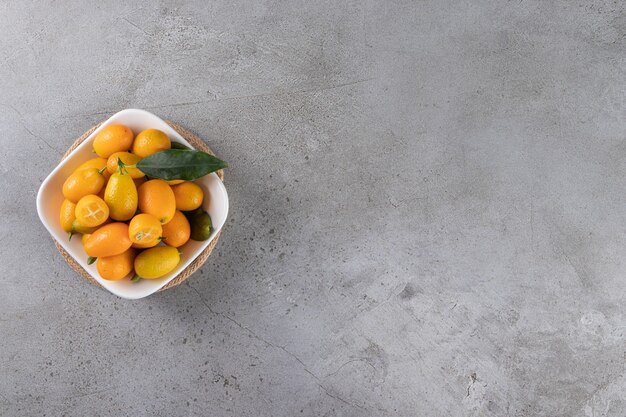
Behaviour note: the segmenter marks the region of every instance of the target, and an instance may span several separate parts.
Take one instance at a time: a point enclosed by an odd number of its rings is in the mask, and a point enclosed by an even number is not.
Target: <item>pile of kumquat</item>
[[[212,228],[210,216],[201,208],[206,197],[200,186],[189,180],[192,176],[185,171],[184,160],[202,152],[184,149],[182,145],[175,150],[168,135],[161,130],[153,129],[144,130],[135,135],[129,127],[119,124],[112,124],[100,130],[93,141],[93,149],[97,157],[84,162],[64,182],[62,191],[65,199],[60,208],[60,225],[69,235],[82,234],[82,242],[89,264],[96,262],[97,271],[103,279],[110,280],[130,279],[134,281],[141,279],[156,279],[164,276],[176,268],[180,261],[179,248],[190,239],[207,240]],[[141,161],[158,153],[162,153],[155,160],[168,162],[168,158],[181,161],[180,179],[169,179],[178,172],[171,169],[163,175],[166,179],[160,179],[158,169],[149,178],[141,169]]]

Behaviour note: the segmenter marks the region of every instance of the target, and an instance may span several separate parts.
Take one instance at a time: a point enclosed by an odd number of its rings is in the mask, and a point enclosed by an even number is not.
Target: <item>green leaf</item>
[[[137,282],[141,280],[141,277],[139,275],[135,274],[131,279],[131,282]]]
[[[171,148],[174,149],[187,150],[191,150],[191,148],[190,148],[185,145],[181,143],[172,141],[171,144]]]
[[[94,263],[97,259],[97,257],[95,257],[89,256],[87,261],[88,265],[90,265]]]
[[[170,149],[158,152],[143,159],[135,166],[150,177],[166,180],[180,179],[189,181],[197,179],[211,173],[227,167],[226,163],[218,158],[201,151],[193,150]]]

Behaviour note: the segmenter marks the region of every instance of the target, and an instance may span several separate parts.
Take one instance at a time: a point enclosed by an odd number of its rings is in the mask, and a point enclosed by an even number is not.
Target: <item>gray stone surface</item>
[[[0,416],[626,416],[626,296],[626,11],[620,1],[486,1],[252,2],[165,1],[152,2],[0,2],[0,238]],[[230,165],[226,175],[232,210],[219,247],[201,271],[177,289],[130,303],[87,284],[65,264],[36,215],[35,198],[39,185],[77,135],[118,110],[143,107],[199,133]]]

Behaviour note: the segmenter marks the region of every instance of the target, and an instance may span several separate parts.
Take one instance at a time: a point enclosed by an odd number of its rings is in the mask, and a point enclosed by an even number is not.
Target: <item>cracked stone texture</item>
[[[616,1],[305,1],[164,1],[157,2],[0,2],[0,211],[0,266],[0,415],[16,416],[624,416],[626,317],[626,102],[626,9]],[[39,186],[77,135],[120,109],[143,108],[179,123],[201,136],[231,165],[225,176],[232,209],[219,246],[204,267],[181,287],[131,303],[88,284],[65,264],[36,215],[35,196]]]

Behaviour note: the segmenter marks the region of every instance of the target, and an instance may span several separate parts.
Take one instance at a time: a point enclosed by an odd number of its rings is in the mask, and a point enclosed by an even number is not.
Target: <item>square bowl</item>
[[[81,239],[77,238],[69,240],[66,232],[61,228],[59,220],[61,203],[63,202],[62,186],[67,177],[80,165],[87,160],[96,157],[92,152],[93,140],[100,130],[111,124],[123,124],[129,127],[135,135],[143,130],[152,128],[161,130],[167,134],[171,140],[193,148],[180,134],[159,117],[147,111],[138,109],[127,109],[116,113],[98,127],[51,172],[42,183],[37,196],[37,211],[42,222],[52,236],[78,264],[94,278],[101,286],[117,296],[127,299],[139,299],[154,293],[166,285],[198,257],[217,235],[226,221],[229,205],[228,197],[225,187],[215,172],[194,181],[204,190],[203,209],[211,216],[213,228],[207,241],[198,241],[190,240],[178,250],[182,251],[180,264],[170,273],[159,279],[143,279],[135,283],[127,279],[116,281],[105,280],[99,276],[95,264],[87,265],[87,256],[82,246]]]

